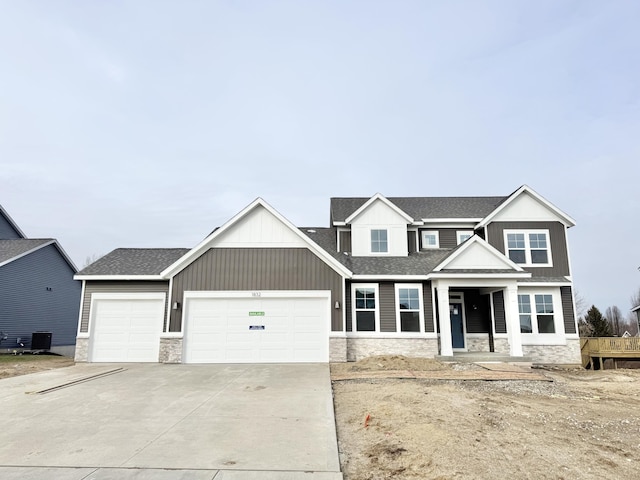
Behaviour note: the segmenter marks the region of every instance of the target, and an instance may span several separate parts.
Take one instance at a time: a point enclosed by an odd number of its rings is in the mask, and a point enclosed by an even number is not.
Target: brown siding
[[[173,278],[172,295],[172,302],[178,302],[183,305],[183,291],[213,291],[236,290],[240,291],[259,290],[331,290],[331,307],[337,301],[342,301],[342,277],[308,249],[302,248],[267,248],[263,249],[231,248],[209,250]],[[180,331],[182,310],[171,310],[170,331]],[[342,310],[332,308],[332,331],[342,331]]]
[[[455,248],[457,245],[457,238],[455,229],[439,229],[439,244],[440,248]]]
[[[506,326],[506,321],[504,305],[504,295],[502,291],[498,291],[493,293],[493,302],[495,325],[495,333],[500,334],[507,333]]]
[[[168,300],[168,281],[86,281],[82,309],[80,332],[84,333],[88,332],[91,298],[92,293],[136,293],[163,292],[167,294],[167,302]],[[165,304],[164,318],[166,318],[167,305]]]
[[[407,239],[408,251],[409,253],[413,253],[417,251],[416,238],[416,232],[414,231],[408,231],[407,234]]]
[[[576,326],[574,310],[573,306],[572,289],[570,286],[564,286],[560,287],[561,295],[561,300],[563,312],[564,323],[565,333],[574,334],[576,333]]]
[[[349,231],[342,231],[339,233],[340,237],[340,251],[343,252],[347,252],[351,253],[352,249],[351,242],[351,232]]]
[[[345,297],[346,321],[345,320],[346,326],[346,331],[348,332],[352,331],[352,302],[351,283],[346,283],[345,288],[346,289],[345,293]]]
[[[432,295],[431,282],[425,282],[423,285],[424,319],[425,321],[425,332],[434,332],[434,324],[433,311],[434,307]]]
[[[380,326],[380,332],[396,332],[395,290],[393,283],[384,282],[379,284],[379,298]]]
[[[522,229],[545,229],[549,230],[549,239],[551,251],[552,263],[553,267],[524,267],[526,271],[531,272],[533,277],[543,276],[548,277],[554,277],[570,275],[565,229],[564,225],[559,222],[494,222],[487,226],[488,232],[489,243],[505,255],[504,229],[511,229],[515,230]]]

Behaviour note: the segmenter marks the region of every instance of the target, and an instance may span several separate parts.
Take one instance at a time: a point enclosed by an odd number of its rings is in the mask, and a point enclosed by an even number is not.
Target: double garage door
[[[183,363],[261,363],[328,362],[328,338],[330,321],[329,296],[314,292],[289,294],[277,292],[266,293],[257,298],[248,293],[225,294],[221,292],[197,292],[185,298],[183,321]],[[90,359],[95,362],[158,362],[159,346],[164,318],[165,298],[154,298],[95,298],[92,307],[92,335]]]

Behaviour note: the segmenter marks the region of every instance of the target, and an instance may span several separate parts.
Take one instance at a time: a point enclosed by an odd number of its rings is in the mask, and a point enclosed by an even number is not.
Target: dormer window
[[[421,231],[422,248],[425,249],[439,248],[439,232],[436,230],[432,231]]]
[[[388,233],[386,229],[371,229],[371,253],[388,253]]]

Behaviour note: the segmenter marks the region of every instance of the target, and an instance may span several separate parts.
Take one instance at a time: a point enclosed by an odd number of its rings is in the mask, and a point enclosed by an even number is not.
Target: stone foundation
[[[488,335],[484,337],[467,337],[466,342],[467,352],[490,352],[490,348]]]
[[[183,338],[160,338],[159,361],[161,363],[182,363],[183,342]]]
[[[526,357],[530,357],[533,363],[544,364],[581,364],[580,339],[566,339],[566,345],[523,345],[523,352]]]
[[[343,337],[329,337],[329,362],[347,362],[347,339]]]
[[[438,355],[438,340],[434,338],[346,338],[346,345],[347,346],[346,353],[347,361],[356,361],[370,356],[381,355],[401,355],[413,357],[433,358]]]
[[[509,355],[510,353],[509,342],[507,338],[494,338],[494,352],[497,353]]]
[[[75,348],[75,354],[74,358],[75,362],[88,362],[89,338],[77,338]]]

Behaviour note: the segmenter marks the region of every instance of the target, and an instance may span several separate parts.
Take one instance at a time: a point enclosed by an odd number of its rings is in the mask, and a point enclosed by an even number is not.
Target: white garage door
[[[113,298],[95,298],[92,305],[92,317],[93,327],[90,360],[94,362],[158,362],[160,336],[163,324],[164,306],[164,298],[150,298],[123,299]]]
[[[315,298],[229,298],[187,298],[185,313],[185,363],[279,363],[302,362],[328,362],[329,301],[327,297]]]

